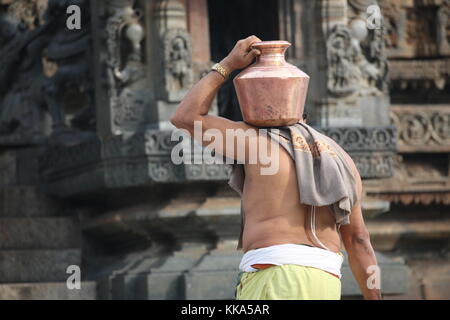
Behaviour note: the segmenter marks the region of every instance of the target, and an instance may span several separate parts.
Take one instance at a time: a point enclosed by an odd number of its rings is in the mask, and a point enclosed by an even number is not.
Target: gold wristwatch
[[[217,63],[212,66],[211,70],[215,71],[222,75],[226,81],[228,78],[229,74],[226,70],[226,69],[222,67],[219,63]]]

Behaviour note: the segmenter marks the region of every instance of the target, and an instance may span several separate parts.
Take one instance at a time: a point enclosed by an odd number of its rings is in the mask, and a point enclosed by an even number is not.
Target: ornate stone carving
[[[180,102],[193,82],[193,73],[192,50],[191,38],[187,30],[186,17],[186,11],[182,2],[174,0],[159,0],[155,5],[154,10],[154,14],[157,36],[153,40],[157,45],[155,52],[162,62],[159,66],[155,66],[155,76],[158,80],[156,86],[158,99],[164,103]]]
[[[177,142],[171,140],[172,131],[146,130],[137,133],[131,136],[118,135],[102,140],[95,138],[75,146],[49,146],[46,155],[40,159],[42,175],[48,191],[61,196],[70,196],[86,192],[92,189],[115,188],[147,185],[157,183],[175,183],[191,181],[223,181],[229,178],[231,167],[227,165],[213,164],[187,164],[175,165],[171,160],[171,152],[173,147]]]
[[[450,109],[448,105],[436,106],[407,106],[393,105],[391,108],[391,118],[398,131],[398,150],[401,152],[450,152]]]
[[[321,129],[322,132],[334,140],[343,148],[348,152],[367,151],[396,151],[396,135],[394,127],[375,127],[371,128],[357,127],[345,127],[341,128],[331,128]]]
[[[193,81],[192,50],[190,37],[187,31],[182,29],[171,29],[166,32],[164,36],[164,54],[165,76],[165,88],[168,101],[172,102],[176,102],[181,100],[191,86]]]
[[[413,59],[409,60],[390,60],[390,77],[392,81],[393,87],[396,90],[402,90],[419,87],[424,88],[430,88],[433,83],[435,87],[441,90],[445,89],[446,81],[450,74],[450,58],[445,59],[427,60],[417,60]]]
[[[354,93],[359,95],[378,94],[382,92],[386,92],[388,88],[387,77],[388,70],[386,57],[384,51],[384,43],[383,32],[381,28],[368,29],[365,17],[367,7],[377,3],[376,1],[368,0],[362,1],[349,1],[350,9],[348,16],[349,21],[348,25],[342,24],[336,24],[329,30],[326,46],[327,52],[328,74],[328,89],[330,93],[336,96],[347,96]]]
[[[7,13],[1,16],[1,72],[0,80],[1,90],[0,141],[5,144],[43,143],[46,133],[46,124],[44,118],[44,110],[48,111],[51,117],[53,129],[51,142],[77,143],[89,134],[69,129],[65,122],[64,103],[64,93],[69,90],[86,91],[88,105],[73,117],[72,127],[78,126],[83,129],[92,129],[92,123],[95,122],[91,80],[89,76],[90,60],[89,12],[86,8],[86,0],[53,0],[48,2],[40,1],[16,1],[8,7]],[[82,10],[82,30],[68,30],[66,26],[66,8],[73,4],[78,5]]]
[[[370,128],[358,127],[333,127],[319,129],[325,134],[337,142],[343,149],[349,153],[358,169],[360,174],[363,178],[380,178],[392,176],[394,171],[394,162],[396,147],[396,135],[394,127],[374,127]]]
[[[146,91],[145,68],[142,59],[142,52],[141,43],[144,37],[144,33],[143,28],[140,23],[140,13],[133,8],[134,0],[121,1],[117,0],[110,0],[107,4],[108,17],[106,21],[106,32],[107,36],[106,43],[106,61],[105,59],[108,88],[114,133],[119,134],[125,131],[134,132],[145,123],[146,118],[146,109],[149,104],[149,95]],[[124,48],[129,48],[128,52]]]
[[[367,152],[368,153],[349,152],[362,178],[380,178],[391,177],[394,172],[394,152],[377,153],[373,153]]]
[[[8,145],[34,143],[42,143],[44,139],[44,118],[45,102],[42,93],[45,78],[42,72],[41,54],[48,40],[48,33],[49,23],[32,30],[27,29],[15,15],[22,16],[12,9],[9,14],[1,13],[0,18],[0,143]]]
[[[90,30],[89,26],[90,22],[88,1],[84,0],[60,0],[49,2],[46,15],[46,19],[53,22],[52,26],[56,31],[54,35],[50,40],[46,52],[46,59],[55,64],[57,69],[47,78],[44,84],[44,97],[53,121],[52,126],[54,139],[62,143],[76,144],[90,135],[72,130],[68,130],[65,120],[64,103],[64,97],[63,92],[68,89],[85,90],[87,98],[87,105],[76,114],[72,122],[73,126],[78,126],[84,129],[95,130],[95,111],[91,73],[90,74],[92,59]],[[81,8],[82,28],[79,30],[69,30],[66,25],[66,10],[69,5],[76,5]]]
[[[417,204],[421,204],[428,205],[432,203],[450,204],[450,179],[448,167],[448,155],[439,158],[433,155],[433,161],[422,161],[409,157],[406,158],[399,154],[394,160],[395,174],[390,178],[375,182],[370,181],[365,181],[365,189],[367,194],[396,203],[400,203],[404,205]],[[446,162],[441,160],[447,159]]]
[[[449,35],[448,31],[449,25],[449,4],[448,0],[435,0],[418,3],[411,1],[384,0],[380,2],[384,18],[384,27],[386,28],[385,39],[386,45],[389,58],[414,58],[418,53],[422,57],[435,57],[439,55],[446,55],[450,54],[448,45]]]
[[[308,41],[305,60],[312,80],[310,92],[308,96],[309,113],[312,114],[311,123],[324,127],[343,127],[352,126],[357,127],[366,126],[371,127],[389,125],[388,109],[389,105],[388,88],[389,90],[388,63],[385,48],[382,24],[377,24],[381,18],[378,12],[373,27],[369,26],[368,7],[377,8],[378,1],[374,0],[329,0],[322,6],[303,1],[305,13],[304,19],[311,19],[308,24],[314,23],[314,19],[308,17],[314,12],[321,15],[322,27],[321,32],[309,31],[307,27],[303,27],[305,33],[314,35],[305,36]],[[323,46],[317,48],[317,41],[322,42]],[[326,90],[322,89],[324,83],[326,83]],[[317,55],[323,57],[318,59]]]
[[[327,40],[327,48],[328,76],[328,80],[327,85],[330,92],[336,95],[348,95],[353,93],[356,91],[358,82],[356,66],[353,64],[355,54],[354,49],[351,44],[351,38],[350,31],[346,26],[340,25],[336,25],[331,31]]]

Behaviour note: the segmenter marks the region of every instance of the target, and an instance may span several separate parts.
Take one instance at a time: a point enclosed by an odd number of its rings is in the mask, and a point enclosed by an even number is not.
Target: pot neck
[[[257,57],[257,62],[266,65],[282,65],[286,63],[285,57],[285,53],[290,44],[286,42],[263,42],[254,45],[254,49],[255,48],[261,51],[261,55]]]
[[[286,63],[284,52],[282,53],[268,53],[262,52],[261,55],[256,58],[256,63],[258,63],[266,65],[282,65]]]

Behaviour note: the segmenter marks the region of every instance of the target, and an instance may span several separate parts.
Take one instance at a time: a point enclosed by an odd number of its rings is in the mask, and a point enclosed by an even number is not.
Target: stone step
[[[76,219],[72,218],[56,218],[0,218],[0,250],[9,249],[58,249],[77,248],[81,246],[79,225]]]
[[[58,215],[63,215],[63,207],[60,201],[47,195],[37,187],[31,186],[12,186],[8,187],[4,187],[0,188],[0,217],[48,217]]]
[[[65,282],[50,282],[48,283],[28,283],[0,284],[0,300],[94,300],[97,298],[96,289],[96,282],[81,282],[81,288],[70,290],[67,287]]]
[[[64,250],[0,250],[0,283],[42,282],[53,282],[66,281],[70,274],[66,273],[67,267],[71,265],[76,265],[80,266],[81,262],[81,249],[66,249]]]

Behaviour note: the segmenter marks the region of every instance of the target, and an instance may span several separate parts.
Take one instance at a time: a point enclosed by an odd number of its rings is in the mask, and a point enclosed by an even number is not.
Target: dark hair
[[[303,120],[306,120],[307,118],[307,114],[305,113],[303,113]]]

